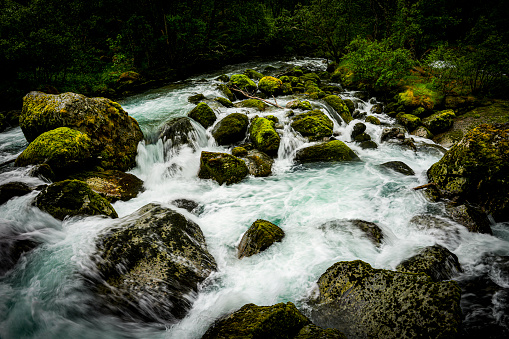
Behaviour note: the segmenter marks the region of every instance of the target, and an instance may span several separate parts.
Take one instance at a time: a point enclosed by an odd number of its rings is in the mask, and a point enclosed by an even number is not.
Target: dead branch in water
[[[277,107],[281,109],[283,109],[285,108],[280,106],[276,103],[274,103],[264,99],[251,95],[239,89],[232,87],[231,89],[234,91],[238,92],[249,98],[253,99],[257,99],[262,101],[273,106]]]
[[[412,189],[417,190],[424,189],[430,187],[434,187],[437,185],[434,183],[429,183],[427,184],[415,187]]]

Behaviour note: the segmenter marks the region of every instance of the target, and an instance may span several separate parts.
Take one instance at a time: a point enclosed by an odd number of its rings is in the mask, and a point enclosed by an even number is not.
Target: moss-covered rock
[[[330,231],[335,232],[338,230],[351,231],[360,231],[362,237],[366,238],[374,245],[378,247],[382,244],[384,237],[383,231],[377,224],[370,222],[362,220],[356,219],[340,219],[329,221],[319,226],[319,228],[326,232]]]
[[[427,173],[429,181],[435,183],[436,187],[447,197],[469,202],[475,205],[479,205],[487,213],[491,213],[497,222],[509,220],[509,178],[509,123],[507,124],[482,125],[472,130],[448,151],[439,162],[432,165]]]
[[[380,166],[383,168],[392,170],[396,172],[400,173],[404,175],[409,176],[415,175],[415,172],[408,165],[401,161],[390,161],[388,162],[382,163]]]
[[[185,316],[192,305],[199,284],[217,269],[216,262],[207,250],[204,236],[198,225],[173,209],[152,203],[121,219],[115,226],[99,237],[96,243],[97,251],[97,268],[104,280],[97,282],[97,291],[104,296],[108,307],[130,318],[134,317],[139,319],[173,323]]]
[[[244,75],[245,75],[249,78],[253,80],[257,80],[257,81],[265,77],[264,76],[262,73],[258,72],[253,69],[247,69],[244,71]]]
[[[258,306],[254,304],[249,304],[245,305],[237,311],[220,320],[210,327],[201,339],[243,339],[282,338],[294,338],[304,326],[310,324],[310,321],[297,309],[293,303],[289,302],[285,304],[281,303],[270,306]]]
[[[302,83],[306,83],[307,81],[311,81],[317,85],[320,85],[321,81],[321,80],[318,74],[311,72],[309,73],[304,74],[300,76],[299,75],[300,80]]]
[[[231,102],[235,101],[236,97],[231,90],[226,84],[219,84],[217,87],[217,89],[223,93],[227,98],[227,99]]]
[[[109,169],[127,170],[135,165],[138,144],[143,138],[142,132],[136,120],[129,116],[118,103],[105,98],[88,98],[82,95],[73,93],[65,93],[57,95],[47,94],[40,92],[31,92],[23,98],[23,109],[20,118],[20,125],[26,138],[30,142],[34,141],[41,134],[60,127],[68,127],[79,131],[88,135],[94,147],[93,152],[100,160],[100,166]]]
[[[270,120],[260,117],[255,117],[251,122],[249,129],[249,135],[251,140],[256,148],[261,151],[271,156],[276,156],[279,148],[280,142],[280,138],[278,134],[274,128],[273,124]]]
[[[267,104],[260,100],[251,98],[251,99],[244,100],[236,104],[236,107],[255,108],[259,111],[265,111],[265,110],[268,106]]]
[[[77,130],[66,127],[60,127],[41,134],[33,141],[29,145],[18,157],[15,162],[15,166],[26,166],[47,163],[59,177],[72,171],[85,168],[91,165],[93,161],[92,156],[94,149],[92,141],[88,135]]]
[[[227,116],[220,121],[213,129],[212,134],[216,141],[220,145],[229,145],[239,141],[242,141],[246,136],[247,129],[249,124],[249,120],[245,114],[237,113],[232,113]]]
[[[283,86],[283,82],[279,79],[269,76],[265,76],[267,77],[264,77],[259,81],[258,86],[259,90],[265,94],[271,96],[276,96],[283,93],[282,92]]]
[[[365,118],[365,122],[368,123],[370,123],[374,125],[381,125],[381,123],[379,119],[377,117],[373,116],[368,116]]]
[[[309,95],[312,99],[317,99],[322,98],[326,96],[326,93],[319,87],[317,83],[311,80],[307,80],[304,84],[305,89],[305,93]]]
[[[84,182],[77,180],[64,180],[50,185],[44,188],[37,196],[34,203],[40,209],[48,213],[57,219],[63,220],[65,217],[80,216],[105,215],[113,218],[117,218],[117,214],[110,202],[96,193]]]
[[[283,230],[276,225],[266,220],[257,219],[250,227],[243,236],[239,245],[237,256],[240,259],[254,255],[263,251],[276,242],[281,242],[285,234]]]
[[[396,267],[396,271],[402,272],[419,273],[423,273],[431,277],[433,281],[437,282],[440,281],[449,280],[461,272],[462,272],[461,265],[459,264],[457,256],[446,248],[440,245],[436,245],[432,246],[429,246],[422,249],[415,255],[403,261]]]
[[[171,148],[178,149],[185,145],[190,146],[193,150],[197,149],[199,141],[199,134],[189,117],[175,117],[177,118],[172,118],[164,123],[162,127],[159,129],[158,138],[163,141],[166,156]]]
[[[374,149],[378,148],[378,144],[375,142],[371,140],[367,140],[369,141],[364,141],[360,143],[360,147],[363,149]]]
[[[354,125],[354,126],[351,133],[351,137],[354,141],[356,137],[364,133],[366,129],[366,125],[363,123],[359,122]]]
[[[323,100],[337,112],[346,124],[349,124],[353,119],[349,110],[347,106],[343,100],[339,97],[336,95],[329,95],[331,96],[326,96]]]
[[[274,161],[271,157],[264,153],[258,150],[250,150],[245,156],[245,161],[249,171],[249,174],[258,177],[266,177],[272,174],[272,166]]]
[[[228,79],[230,79],[228,75],[224,74],[221,75],[216,78],[217,81],[220,81],[226,83],[230,80]]]
[[[304,148],[297,151],[296,155],[295,160],[300,163],[322,162],[345,161],[355,161],[359,160],[358,156],[343,142],[338,140],[335,140],[315,145]]]
[[[299,109],[308,111],[312,110],[312,107],[309,101],[305,101],[295,100],[293,101],[291,101],[286,104],[286,107],[292,109]]]
[[[229,99],[221,97],[217,97],[217,98],[213,99],[218,102],[223,106],[227,108],[230,108],[234,106],[232,102]]]
[[[102,171],[96,170],[94,171],[81,172],[72,176],[70,178],[85,182],[92,190],[108,200],[108,201],[113,202],[120,200],[123,201],[127,201],[134,198],[144,190],[142,180],[132,174],[116,170],[104,170]]]
[[[213,125],[217,118],[213,110],[206,103],[202,102],[201,102],[194,108],[188,113],[188,116],[202,125],[203,127],[207,129],[209,127]]]
[[[372,268],[368,263],[358,260],[349,262],[339,262],[330,267],[318,280],[318,294],[312,301],[311,319],[317,326],[339,328],[348,338],[414,338],[418,337],[435,338],[453,338],[457,336],[461,324],[460,289],[455,282],[434,282],[425,274],[404,273]]]
[[[195,104],[196,104],[202,101],[206,100],[206,98],[203,94],[199,93],[188,97],[188,102]]]
[[[232,88],[241,90],[245,92],[252,93],[254,93],[257,89],[257,87],[255,83],[247,76],[243,74],[236,74],[231,76],[229,83],[228,81],[228,86]],[[239,97],[238,91],[234,94],[238,97]]]
[[[304,113],[300,114],[292,118],[291,126],[294,130],[298,132],[303,136],[308,137],[309,141],[314,141],[321,140],[325,137],[329,137],[332,135],[333,123],[322,111],[318,110],[314,110]]]
[[[221,153],[202,151],[200,161],[200,171],[199,169],[198,177],[202,179],[212,179],[216,181],[221,185],[225,182],[227,185],[240,182],[248,173],[248,168],[244,161],[232,155],[225,153]]]
[[[313,324],[309,324],[301,329],[298,334],[293,339],[347,339],[345,335],[337,329],[330,328],[324,329],[317,326]]]
[[[247,156],[248,152],[249,151],[245,148],[241,146],[237,146],[232,149],[232,155],[236,156],[237,157],[243,157]]]
[[[454,120],[456,116],[453,110],[446,110],[440,111],[435,113],[429,117],[425,118],[423,121],[424,125],[434,134],[438,134],[439,133],[444,132],[452,127]]]
[[[412,131],[422,124],[422,122],[420,118],[414,115],[410,114],[399,114],[397,117],[398,124],[399,123],[404,126],[410,131]]]
[[[26,183],[20,182],[9,182],[4,184],[0,185],[0,206],[9,200],[14,197],[22,196],[33,191]]]

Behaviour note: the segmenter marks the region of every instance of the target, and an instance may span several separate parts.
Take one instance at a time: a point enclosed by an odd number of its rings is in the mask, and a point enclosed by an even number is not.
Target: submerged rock
[[[178,199],[174,200],[170,203],[172,204],[179,208],[182,208],[186,210],[191,213],[197,209],[200,205],[196,202],[188,199]]]
[[[261,151],[271,156],[277,155],[280,143],[280,139],[279,135],[274,128],[274,124],[269,120],[265,118],[259,117],[255,117],[251,122],[249,129],[249,135],[251,140],[256,148]]]
[[[496,221],[505,221],[509,220],[509,172],[509,123],[504,124],[482,125],[471,130],[443,156],[441,160],[430,167],[427,173],[429,181],[435,183],[436,187],[447,197],[461,202],[466,201],[472,204],[480,206],[486,213],[491,213]]]
[[[327,104],[331,106],[340,116],[346,124],[349,124],[353,119],[349,110],[346,104],[345,103],[339,96],[335,95],[330,95],[326,97],[325,96],[324,100]]]
[[[197,149],[197,144],[200,138],[198,131],[189,117],[177,117],[166,121],[159,131],[158,139],[163,140],[165,151],[167,152],[173,148],[177,149],[182,147],[184,144],[195,150]]]
[[[206,103],[202,102],[201,102],[194,108],[188,113],[188,116],[199,123],[206,129],[211,126],[213,125],[217,118],[214,112]]]
[[[330,267],[318,280],[318,294],[311,302],[311,318],[316,325],[323,327],[331,327],[339,329],[349,338],[410,338],[421,337],[440,338],[457,337],[461,323],[460,290],[455,282],[434,282],[425,274],[404,273],[372,268],[368,263],[358,260],[349,262],[339,262]]]
[[[28,174],[33,177],[37,177],[44,181],[49,182],[55,181],[56,176],[55,175],[53,171],[49,165],[45,163],[41,164],[39,164],[31,168]]]
[[[78,216],[104,215],[114,218],[118,217],[117,213],[111,205],[110,202],[96,193],[84,182],[77,180],[64,180],[50,185],[44,188],[35,199],[35,206],[51,215],[57,219],[62,220],[67,217]]]
[[[285,234],[283,230],[276,225],[268,221],[259,219],[258,218],[244,234],[239,245],[237,256],[240,259],[254,255],[263,251],[276,242],[281,242]]]
[[[199,169],[198,177],[202,179],[212,179],[216,181],[221,185],[225,182],[227,185],[240,182],[248,173],[248,168],[244,161],[232,155],[225,153],[221,153],[202,151],[200,161],[200,171]]]
[[[116,312],[120,312],[131,317],[167,323],[173,323],[185,316],[191,307],[198,289],[198,284],[204,281],[217,267],[215,260],[207,250],[204,236],[198,225],[174,210],[157,204],[152,203],[123,218],[105,234],[99,237],[96,244],[99,258],[97,268],[104,281],[97,284],[97,291],[104,296],[107,306]]]
[[[411,176],[416,174],[415,173],[408,165],[401,161],[391,161],[379,165],[383,168],[389,169],[407,176]]]
[[[358,156],[343,142],[338,140],[335,140],[315,145],[304,148],[297,151],[296,155],[295,160],[300,163],[322,162],[345,161],[356,161],[360,160]]]
[[[429,246],[422,249],[415,255],[403,261],[396,267],[396,271],[414,273],[423,273],[432,278],[434,282],[449,280],[463,271],[456,255],[448,250],[448,249],[440,245],[435,245],[433,246]]]
[[[31,142],[44,133],[62,127],[68,127],[86,134],[90,139],[93,146],[93,154],[99,157],[101,168],[127,170],[135,165],[138,144],[143,138],[142,132],[136,120],[128,115],[119,104],[105,98],[88,98],[82,95],[73,93],[65,93],[56,95],[39,92],[31,92],[23,98],[23,109],[20,118],[20,125],[27,140]]]
[[[329,137],[332,135],[333,123],[322,111],[318,110],[314,110],[304,113],[300,114],[292,118],[291,126],[294,130],[298,132],[303,136],[308,137],[309,141],[314,141],[321,140],[325,137]]]
[[[306,317],[297,309],[293,303],[289,302],[285,304],[281,303],[270,306],[258,306],[254,304],[247,304],[235,312],[214,323],[203,336],[202,339],[237,338],[295,338],[301,329],[310,323],[310,320]]]
[[[9,200],[15,197],[22,196],[32,192],[32,188],[26,184],[22,182],[11,182],[0,185],[0,205],[4,204]]]
[[[199,93],[201,94],[196,94],[188,97],[188,102],[195,104],[196,104],[207,99],[206,98],[203,94]]]
[[[229,145],[243,140],[246,136],[247,129],[249,124],[249,119],[245,114],[237,113],[232,113],[227,116],[217,123],[212,132],[213,136],[219,145]]]
[[[274,161],[271,157],[264,153],[260,151],[256,150],[250,150],[245,155],[245,159],[250,175],[257,177],[266,177],[272,174],[272,166]]]
[[[380,246],[383,242],[384,236],[382,229],[376,224],[371,222],[366,221],[357,219],[340,219],[336,220],[329,221],[318,227],[324,231],[331,230],[335,230],[340,229],[349,230],[354,229],[358,230],[362,232],[362,236],[368,239],[372,243],[376,246]]]

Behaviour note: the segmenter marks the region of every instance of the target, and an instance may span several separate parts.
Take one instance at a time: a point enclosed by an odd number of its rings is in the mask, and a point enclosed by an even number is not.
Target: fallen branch
[[[239,89],[232,87],[231,90],[238,92],[249,98],[253,99],[257,99],[262,101],[268,104],[272,105],[281,109],[283,109],[285,108],[280,106],[276,103],[274,103],[264,99],[254,96],[251,95]]]
[[[436,184],[432,182],[433,183],[430,183],[423,185],[415,187],[412,189],[417,190],[424,189],[430,187],[436,187]]]

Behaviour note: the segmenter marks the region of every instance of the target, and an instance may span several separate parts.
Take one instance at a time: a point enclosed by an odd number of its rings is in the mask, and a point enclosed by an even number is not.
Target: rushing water
[[[379,142],[383,126],[368,125],[367,133],[380,145],[376,150],[364,150],[350,141],[350,132],[356,121],[347,126],[335,121],[334,132],[360,156],[361,162],[296,166],[293,161],[296,150],[309,144],[290,129],[287,111],[272,107],[261,113],[252,109],[223,107],[210,103],[220,119],[233,112],[245,112],[250,118],[256,115],[276,115],[283,124],[281,146],[270,177],[262,178],[248,177],[240,183],[228,186],[197,178],[201,150],[228,152],[229,148],[217,146],[209,132],[202,128],[197,138],[198,152],[186,147],[176,150],[165,150],[162,143],[140,143],[136,167],[131,172],[145,181],[145,191],[133,200],[112,204],[121,218],[150,202],[169,204],[176,199],[188,199],[200,203],[200,213],[194,216],[183,209],[177,210],[199,224],[206,238],[209,251],[218,262],[218,270],[204,283],[188,316],[176,325],[131,323],[98,311],[96,298],[86,287],[81,274],[91,269],[96,235],[112,225],[112,220],[99,217],[73,218],[60,222],[30,205],[37,192],[10,200],[0,207],[0,235],[15,232],[42,243],[22,258],[13,270],[0,280],[0,338],[199,338],[214,321],[248,303],[267,305],[291,301],[305,311],[305,301],[312,291],[318,278],[329,266],[338,261],[361,259],[377,268],[392,269],[423,247],[440,243],[456,254],[465,271],[458,279],[462,281],[481,280],[496,293],[487,294],[484,289],[463,295],[462,305],[465,316],[465,336],[473,336],[478,330],[495,328],[501,336],[507,334],[509,271],[507,262],[500,256],[509,256],[509,234],[506,224],[492,224],[494,236],[470,233],[461,225],[452,225],[448,233],[420,229],[408,221],[417,214],[444,216],[444,207],[439,203],[429,203],[421,192],[411,189],[426,182],[425,171],[443,155],[428,141],[418,138],[419,151],[415,152],[396,144]],[[148,140],[168,118],[186,115],[194,106],[186,100],[191,95],[202,92],[209,100],[222,95],[215,88],[217,74],[209,74],[131,97],[120,103],[138,121]],[[243,234],[255,219],[266,219],[280,226],[286,233],[284,240],[257,255],[240,260],[236,259],[236,248]],[[384,245],[378,248],[352,230],[324,230],[319,226],[334,219],[361,219],[376,223],[384,230]],[[13,159],[28,145],[17,127],[0,134],[0,164]],[[306,59],[287,62],[236,65],[221,71],[230,75],[251,67],[261,70],[266,66],[310,65],[315,68],[325,67],[321,60]],[[32,186],[46,184],[39,179],[28,176],[28,169],[5,166],[0,171],[0,185],[10,181],[23,181]],[[382,162],[402,160],[416,172],[416,176],[406,176],[378,167]],[[360,110],[368,112],[373,104],[357,99]],[[388,116],[376,115],[385,125],[395,123]],[[278,97],[277,102],[282,106],[296,97]],[[312,101],[313,105],[330,114],[323,103]],[[351,97],[356,93],[344,91],[343,98]]]

